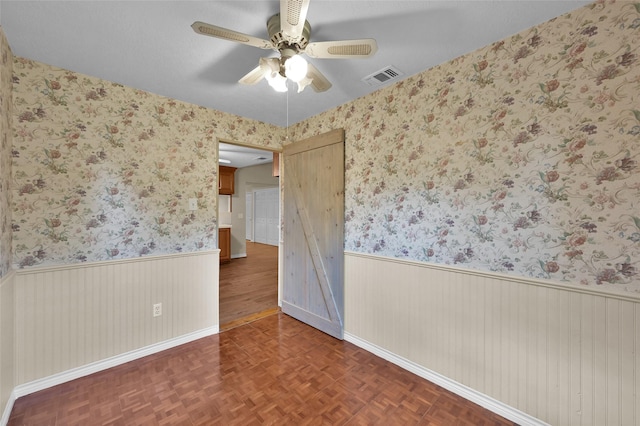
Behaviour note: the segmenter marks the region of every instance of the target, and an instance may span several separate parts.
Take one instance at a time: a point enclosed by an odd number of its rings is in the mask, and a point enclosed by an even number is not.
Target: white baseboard
[[[7,425],[13,406],[16,399],[15,394],[13,391],[10,395],[5,407],[2,417],[0,419],[0,425],[5,426]]]
[[[135,350],[69,370],[41,379],[16,386],[13,391],[11,405],[17,399],[23,396],[42,390],[104,370],[150,355],[202,338],[210,336],[219,333],[219,326],[217,325],[212,327],[204,329],[162,342],[154,344]]]
[[[452,380],[436,372],[430,370],[418,364],[403,358],[376,345],[372,344],[353,335],[345,332],[344,337],[345,340],[374,354],[452,392],[497,414],[522,426],[549,426],[548,424],[540,420],[466,386]]]
[[[247,257],[247,255],[246,253],[242,253],[240,254],[232,254],[231,257],[233,259],[239,258],[243,258]]]

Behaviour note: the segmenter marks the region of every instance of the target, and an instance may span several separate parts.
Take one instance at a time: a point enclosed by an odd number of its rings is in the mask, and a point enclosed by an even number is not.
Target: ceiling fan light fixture
[[[278,73],[267,73],[266,76],[268,83],[275,91],[280,92],[287,92],[287,78]]]
[[[368,58],[377,51],[377,42],[373,39],[337,40],[310,43],[311,26],[306,19],[310,0],[280,0],[280,12],[271,16],[267,21],[268,40],[225,28],[197,21],[191,25],[196,33],[255,47],[280,52],[278,57],[261,58],[258,66],[241,78],[238,82],[245,85],[254,85],[263,79],[267,80],[269,85],[278,92],[288,92],[287,81],[291,80],[297,84],[299,94],[310,84],[315,92],[323,92],[329,90],[332,86],[328,79],[311,63],[307,62],[301,55],[319,59],[328,58],[348,59],[355,58]]]
[[[297,83],[301,82],[306,77],[308,69],[308,65],[306,60],[302,56],[298,55],[294,55],[286,60],[284,64],[286,77]]]
[[[298,86],[298,93],[302,92],[308,85],[312,83],[313,80],[310,78],[306,77],[301,80],[297,82]]]

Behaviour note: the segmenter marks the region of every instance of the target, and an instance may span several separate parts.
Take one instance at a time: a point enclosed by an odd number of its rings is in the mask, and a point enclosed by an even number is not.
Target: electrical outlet
[[[197,198],[189,198],[189,210],[194,211],[194,210],[198,210],[198,205]]]
[[[153,317],[161,316],[162,314],[162,305],[161,303],[157,303],[153,305]]]

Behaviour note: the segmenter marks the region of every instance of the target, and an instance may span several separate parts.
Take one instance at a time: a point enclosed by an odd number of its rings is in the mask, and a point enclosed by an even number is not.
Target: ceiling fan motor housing
[[[295,50],[296,54],[304,50],[308,44],[310,39],[311,27],[308,21],[305,20],[303,31],[298,39],[292,39],[282,32],[281,25],[280,14],[274,14],[267,22],[267,29],[271,41],[278,51],[282,51],[284,49],[291,49]]]

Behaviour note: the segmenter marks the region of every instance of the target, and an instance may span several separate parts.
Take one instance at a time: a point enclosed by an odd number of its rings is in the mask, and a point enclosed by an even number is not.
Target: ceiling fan
[[[324,92],[332,86],[329,80],[314,66],[301,57],[302,52],[312,58],[334,58],[338,59],[365,58],[372,56],[378,49],[375,39],[365,39],[317,42],[310,43],[311,26],[306,18],[310,0],[280,0],[280,13],[272,16],[267,22],[268,40],[263,39],[221,27],[197,21],[191,25],[196,33],[240,43],[267,50],[271,49],[280,52],[280,57],[260,58],[258,66],[239,80],[242,84],[253,85],[265,78],[276,91],[287,92],[287,77],[297,83],[299,93],[309,84],[317,92]]]

